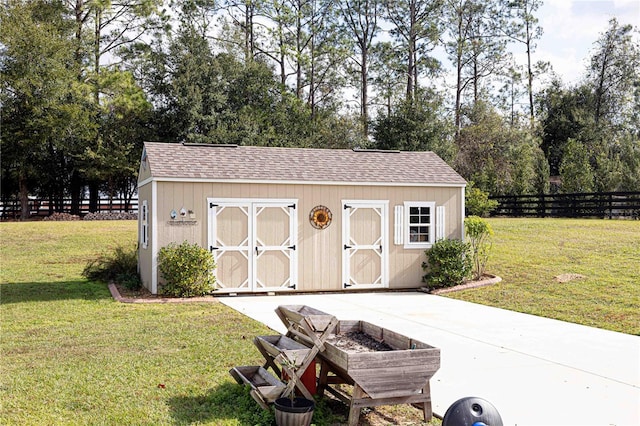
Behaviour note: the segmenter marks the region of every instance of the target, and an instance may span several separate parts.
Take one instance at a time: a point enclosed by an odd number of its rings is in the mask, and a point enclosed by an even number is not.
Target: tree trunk
[[[406,101],[411,102],[413,98],[415,80],[414,82],[415,72],[415,48],[416,50],[415,27],[416,24],[415,19],[415,0],[411,0],[410,5],[410,17],[409,15],[410,22],[408,42],[408,53],[407,76],[407,80]]]
[[[74,215],[80,215],[80,205],[82,186],[80,177],[76,169],[72,173],[70,185],[71,201],[71,209],[70,213]]]
[[[368,138],[368,79],[368,69],[367,60],[368,50],[366,46],[363,46],[362,50],[361,59],[361,114],[362,128],[364,140]]]
[[[532,127],[534,122],[534,112],[533,93],[532,84],[533,76],[531,62],[531,42],[529,22],[527,18],[526,23],[526,51],[527,55],[528,77],[528,90],[530,113],[530,120]]]
[[[98,212],[99,206],[99,185],[97,181],[91,181],[89,184],[89,212]]]
[[[20,219],[25,220],[29,219],[30,215],[29,201],[28,194],[29,196],[27,180],[23,173],[19,177],[19,189],[20,209],[21,213],[20,214]]]

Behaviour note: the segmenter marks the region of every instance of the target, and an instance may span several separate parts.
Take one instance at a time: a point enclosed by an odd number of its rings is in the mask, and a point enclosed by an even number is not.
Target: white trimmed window
[[[435,214],[436,216],[435,202],[404,202],[404,248],[430,248],[435,241]]]
[[[148,205],[147,200],[143,200],[140,212],[140,243],[143,249],[147,249],[148,245]]]

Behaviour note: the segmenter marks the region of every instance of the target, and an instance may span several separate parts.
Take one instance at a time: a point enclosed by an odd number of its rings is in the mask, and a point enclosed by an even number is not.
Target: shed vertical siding
[[[152,183],[148,181],[148,183],[138,188],[139,205],[142,205],[142,201],[147,201],[148,229],[147,235],[148,237],[148,243],[146,247],[142,246],[139,234],[138,238],[139,273],[142,282],[145,287],[150,290],[152,285],[153,253],[153,247],[154,243],[152,235],[153,225],[151,211],[154,200],[152,198]],[[140,212],[139,215],[138,231],[140,234],[141,228],[141,222],[142,218]]]
[[[139,188],[140,199],[149,198],[157,214],[150,244],[156,251],[172,242],[188,241],[206,247],[208,242],[208,211],[207,198],[270,199],[298,199],[298,241],[299,251],[298,284],[297,291],[341,291],[342,256],[341,235],[342,224],[341,199],[389,201],[388,263],[389,288],[415,288],[420,286],[423,273],[421,265],[425,258],[424,249],[407,249],[402,245],[395,245],[393,237],[394,206],[401,205],[406,201],[434,201],[436,205],[445,207],[445,237],[462,239],[463,202],[460,187],[442,187],[290,184],[218,183],[159,180],[157,184],[156,199],[151,199],[152,193],[150,183]],[[323,205],[329,208],[334,216],[329,228],[318,230],[310,225],[308,217],[310,211],[317,205]],[[141,276],[146,287],[151,288],[154,249],[140,250]],[[179,226],[170,224],[182,219],[171,220],[170,214],[172,210],[179,212],[182,208],[193,211],[195,218],[186,217],[190,225]]]

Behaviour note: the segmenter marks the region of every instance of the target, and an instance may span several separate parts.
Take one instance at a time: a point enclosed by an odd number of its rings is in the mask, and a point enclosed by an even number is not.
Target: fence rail
[[[51,203],[49,199],[29,198],[29,217],[32,218],[49,216],[53,213],[71,213],[72,201],[69,197],[55,203]],[[134,197],[128,201],[120,198],[112,198],[114,199],[103,198],[99,199],[96,212],[123,212],[138,213],[138,199]],[[19,219],[21,215],[21,205],[19,200],[13,199],[7,200],[0,200],[0,220],[8,220]],[[84,200],[80,202],[79,208],[80,217],[90,213],[89,200]]]
[[[625,218],[640,219],[640,192],[604,192],[602,193],[547,194],[508,196],[494,196],[489,198],[498,201],[499,205],[492,213],[493,216],[524,217],[558,217],[577,218],[586,217],[609,218]]]
[[[640,219],[640,192],[605,192],[603,193],[546,194],[507,196],[494,196],[489,198],[498,201],[499,205],[492,213],[493,216],[524,217],[562,217],[575,218],[584,217],[615,218],[627,218]],[[71,213],[71,199],[63,199],[61,205],[58,201],[54,207],[48,200],[42,199],[29,199],[29,214],[31,218],[48,216],[54,212]],[[103,198],[99,200],[97,212],[138,212],[138,200],[135,196],[128,202],[124,199],[113,199]],[[0,200],[0,220],[6,220],[19,219],[21,212],[21,208],[19,200]],[[90,213],[88,200],[83,200],[80,204],[80,216]]]

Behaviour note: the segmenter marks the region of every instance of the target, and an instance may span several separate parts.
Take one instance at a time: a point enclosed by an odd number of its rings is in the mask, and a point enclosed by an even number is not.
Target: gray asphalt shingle
[[[152,176],[158,178],[184,178],[222,180],[307,182],[422,184],[464,185],[465,180],[433,152],[376,151],[342,149],[325,149],[216,145],[203,145],[171,143],[145,142],[148,163]]]

